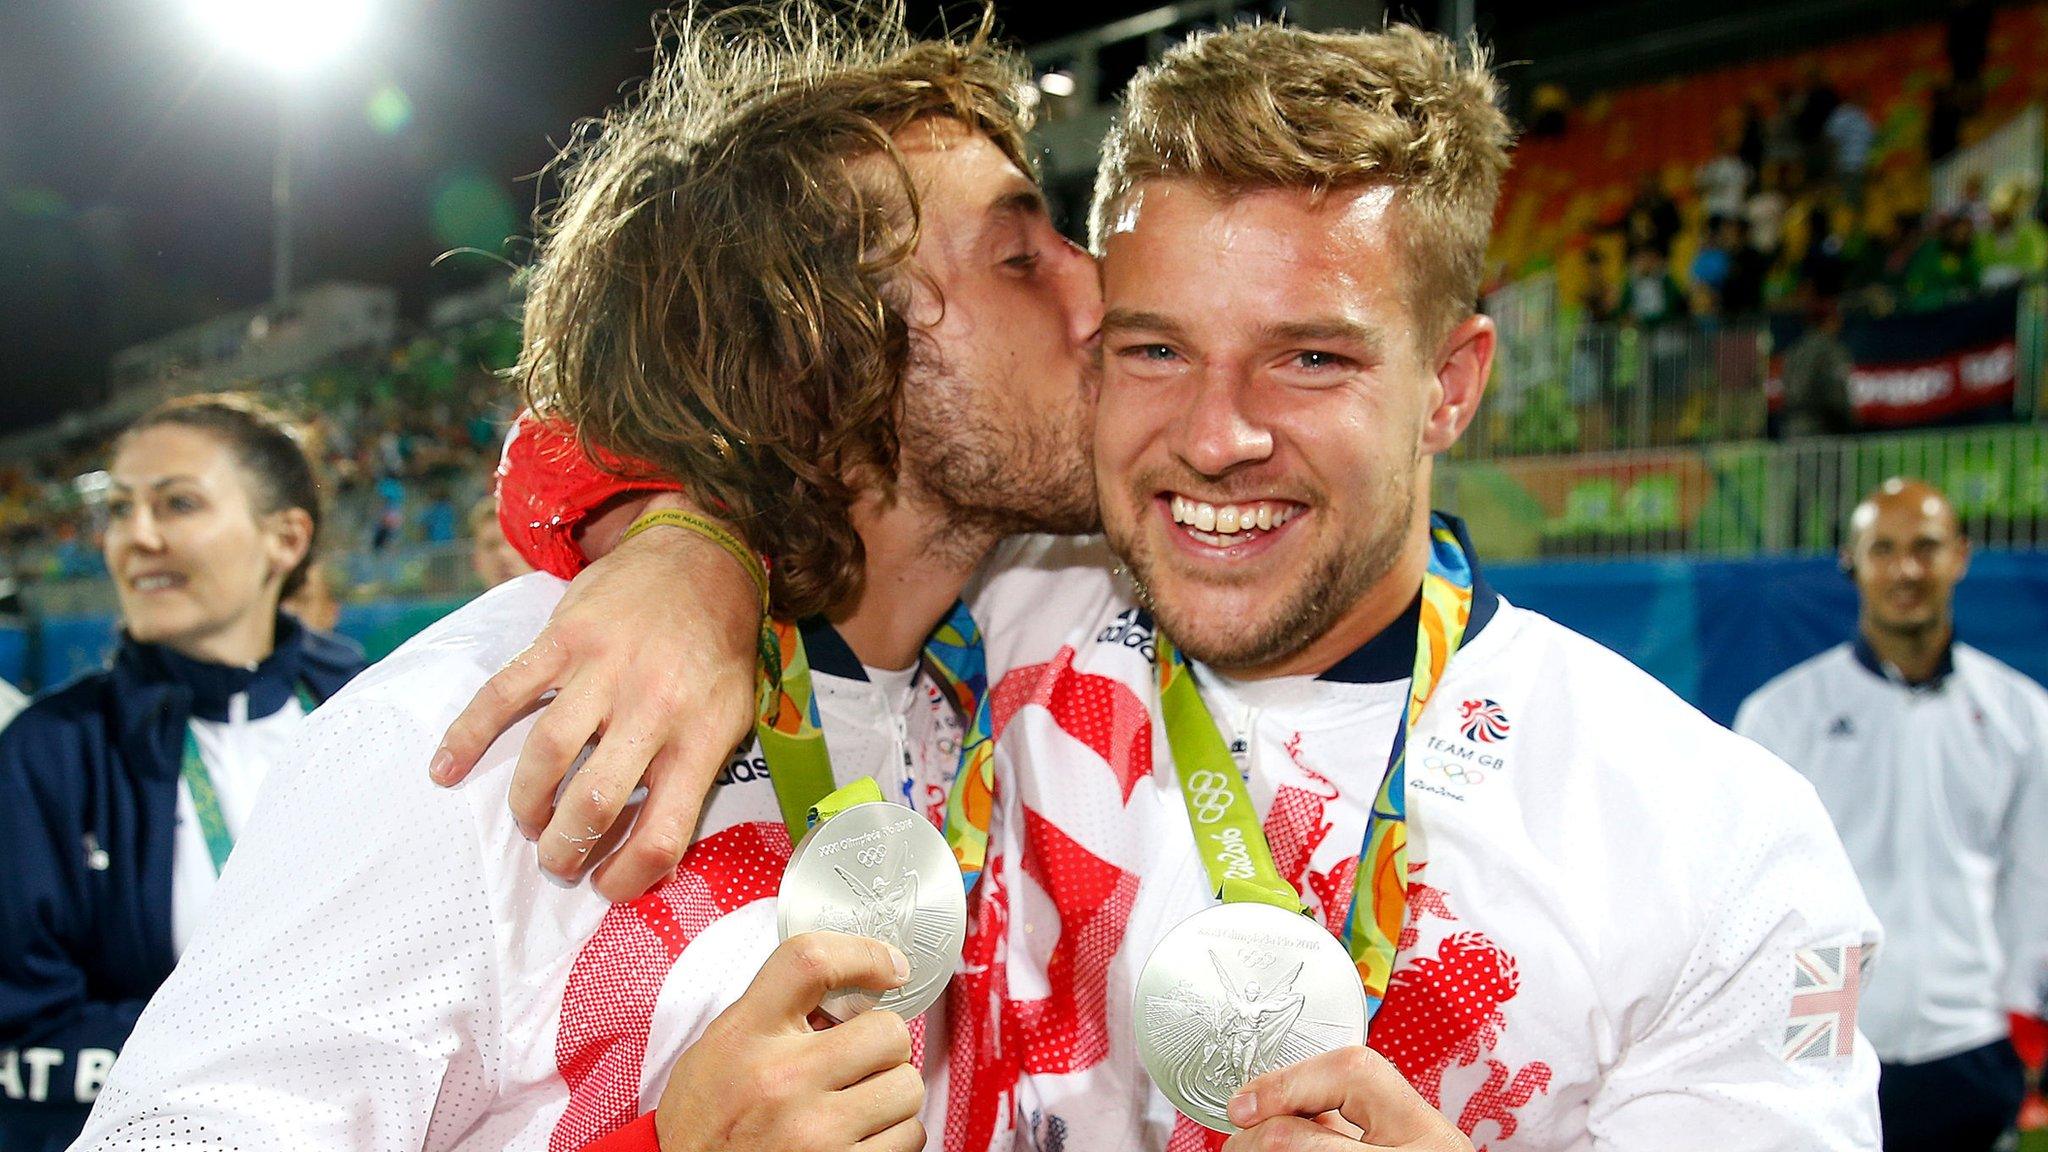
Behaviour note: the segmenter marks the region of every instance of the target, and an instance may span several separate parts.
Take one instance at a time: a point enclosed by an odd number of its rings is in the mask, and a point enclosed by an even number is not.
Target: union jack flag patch
[[[1799,950],[1794,956],[1795,978],[1782,1055],[1789,1062],[1849,1056],[1853,1050],[1864,955],[1861,945],[1853,944]]]

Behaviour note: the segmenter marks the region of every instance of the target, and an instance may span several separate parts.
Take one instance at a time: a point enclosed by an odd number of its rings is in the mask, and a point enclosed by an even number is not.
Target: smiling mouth
[[[169,573],[156,573],[133,578],[127,583],[136,592],[147,593],[165,591],[181,587],[186,583],[186,579],[181,575]]]
[[[1305,506],[1292,501],[1270,500],[1222,504],[1213,504],[1176,493],[1168,493],[1166,502],[1171,519],[1187,536],[1213,547],[1224,548],[1251,543],[1279,530],[1306,510]]]

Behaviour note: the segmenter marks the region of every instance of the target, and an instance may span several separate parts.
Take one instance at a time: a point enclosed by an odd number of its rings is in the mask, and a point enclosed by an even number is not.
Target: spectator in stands
[[[1531,113],[1528,136],[1532,138],[1552,138],[1564,136],[1569,129],[1570,96],[1563,87],[1555,83],[1542,83],[1535,88],[1531,101]]]
[[[1975,244],[1975,230],[1968,215],[1960,210],[1941,219],[1936,227],[1921,240],[1906,266],[1903,287],[1904,304],[1908,309],[1921,310],[1942,307],[1976,290],[1979,280]]]
[[[1763,121],[1763,148],[1761,160],[1756,169],[1759,174],[1771,169],[1794,163],[1802,159],[1802,149],[1797,128],[1798,94],[1790,83],[1779,85],[1775,98]]]
[[[1842,318],[1838,308],[1829,303],[1815,306],[1806,331],[1786,351],[1782,372],[1784,399],[1780,424],[1781,434],[1785,439],[1844,434],[1854,427],[1849,385],[1854,366],[1853,355],[1841,338]]]
[[[497,499],[494,493],[483,498],[470,509],[467,524],[471,539],[471,567],[486,589],[535,571],[506,538],[499,524]]]
[[[1742,213],[1752,176],[1752,168],[1742,159],[1740,133],[1732,131],[1722,134],[1720,151],[1694,172],[1694,186],[1710,229],[1720,221],[1737,217]]]
[[[1703,314],[1723,315],[1723,292],[1741,242],[1736,218],[1731,216],[1714,217],[1709,230],[1688,271],[1688,277],[1694,289],[1695,310]]]
[[[1991,197],[1987,193],[1987,179],[1982,171],[1972,171],[1965,177],[1959,199],[1950,212],[1967,218],[1975,231],[1980,233],[1989,229],[1992,223]]]
[[[1871,154],[1876,138],[1876,129],[1869,113],[1853,95],[1840,101],[1830,114],[1822,129],[1829,149],[1826,153],[1831,163],[1830,178],[1839,190],[1844,202],[1852,207],[1860,206]]]
[[[1736,716],[1735,729],[1776,753],[1811,780],[1833,819],[1885,932],[1882,963],[1863,991],[1859,1025],[1881,1059],[1880,1104],[1886,1152],[1968,1152],[1991,1149],[2013,1122],[2024,1094],[2024,1072],[2008,1036],[2015,1025],[2037,1029],[2048,1005],[2048,742],[2048,692],[2020,673],[1954,639],[1953,590],[1967,570],[1970,552],[1955,510],[1941,493],[1923,483],[1893,479],[1862,502],[1850,518],[1842,562],[1862,601],[1856,637],[1782,674],[1749,697]]]
[[[1814,202],[1807,210],[1805,251],[1798,264],[1799,294],[1802,303],[1809,304],[1838,300],[1846,289],[1849,273],[1848,240],[1836,211],[1824,202]]]
[[[1760,175],[1757,187],[1745,203],[1743,216],[1748,227],[1750,245],[1768,257],[1775,258],[1781,246],[1784,220],[1791,203],[1785,187],[1793,167],[1787,162],[1768,165]]]
[[[1800,146],[1801,157],[1810,173],[1817,176],[1826,176],[1831,160],[1826,133],[1827,122],[1842,102],[1840,95],[1827,80],[1818,62],[1807,65],[1803,86],[1794,99],[1794,130]]]
[[[1752,315],[1763,310],[1764,286],[1772,264],[1772,256],[1756,247],[1751,239],[1746,220],[1739,217],[1730,222],[1732,241],[1730,267],[1720,290],[1719,303],[1722,316],[1735,317]]]
[[[447,483],[436,483],[433,487],[430,499],[421,513],[419,524],[422,542],[431,545],[444,545],[456,542],[458,535],[458,514],[450,498]]]
[[[2015,181],[2002,185],[1991,201],[1989,227],[1975,238],[1975,258],[1980,286],[1987,291],[2007,288],[2048,271],[2048,229],[2030,212],[2032,196],[2027,186]]]
[[[1684,293],[1670,274],[1664,254],[1655,248],[1645,247],[1635,250],[1631,257],[1630,271],[1623,302],[1626,318],[1641,326],[1649,327],[1684,318],[1688,312]]]
[[[407,496],[406,484],[398,474],[385,474],[379,478],[375,486],[379,508],[371,541],[372,551],[381,552],[400,539],[404,525],[404,508]]]
[[[1631,249],[1649,249],[1668,259],[1672,244],[1682,230],[1682,221],[1676,204],[1665,190],[1659,177],[1655,172],[1644,174],[1640,179],[1635,197],[1628,210],[1624,224],[1626,240]]]
[[[279,760],[304,712],[340,688],[361,666],[361,653],[280,613],[279,602],[303,581],[318,536],[320,505],[311,464],[282,420],[245,397],[200,396],[164,404],[128,429],[114,447],[104,551],[120,607],[123,637],[109,665],[38,698],[0,734],[0,1024],[0,1063],[14,1089],[0,1095],[0,1146],[11,1152],[53,1152],[71,1141],[148,998],[190,940],[269,765]]]

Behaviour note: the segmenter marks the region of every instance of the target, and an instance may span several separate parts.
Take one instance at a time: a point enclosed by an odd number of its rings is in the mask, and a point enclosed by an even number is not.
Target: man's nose
[[[1239,466],[1264,460],[1272,454],[1272,438],[1269,432],[1245,410],[1244,399],[1250,383],[1240,373],[1213,367],[1202,369],[1183,413],[1176,420],[1176,432],[1172,440],[1176,452],[1191,469],[1204,476],[1219,476]]]

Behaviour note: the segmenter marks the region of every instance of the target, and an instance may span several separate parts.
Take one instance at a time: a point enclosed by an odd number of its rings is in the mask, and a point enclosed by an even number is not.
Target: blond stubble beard
[[[1399,510],[1396,516],[1374,523],[1375,530],[1355,548],[1333,547],[1324,555],[1310,558],[1310,576],[1268,622],[1249,621],[1237,636],[1220,635],[1221,629],[1202,629],[1204,605],[1167,603],[1156,594],[1154,574],[1160,569],[1140,526],[1150,510],[1151,494],[1172,485],[1134,485],[1139,513],[1126,529],[1107,524],[1110,546],[1122,560],[1139,603],[1152,615],[1158,627],[1191,659],[1225,672],[1266,667],[1291,657],[1328,632],[1348,610],[1397,565],[1407,544],[1408,518],[1414,506],[1417,470],[1409,470],[1387,477],[1368,498],[1370,507]]]

